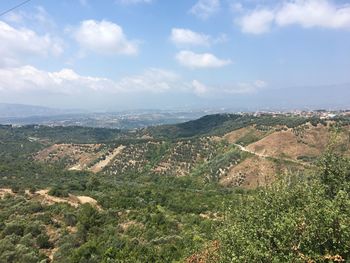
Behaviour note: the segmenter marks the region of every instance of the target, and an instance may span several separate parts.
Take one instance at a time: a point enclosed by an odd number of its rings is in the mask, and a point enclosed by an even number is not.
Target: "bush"
[[[52,247],[52,245],[47,234],[43,233],[39,235],[38,235],[36,239],[36,243],[38,247],[43,249],[47,249]]]
[[[31,194],[35,194],[35,193],[37,190],[35,186],[31,186],[29,189],[29,193]]]
[[[13,234],[19,236],[23,236],[25,227],[24,224],[15,222],[10,222],[12,223],[7,224],[3,232],[6,235],[11,235]]]
[[[31,233],[30,234],[34,237],[36,237],[42,233],[41,226],[40,228],[39,224],[30,224],[32,225],[28,225],[25,229],[25,234]]]
[[[16,185],[14,185],[14,187],[13,185],[11,189],[14,194],[15,192],[15,194],[20,192],[20,187]]]
[[[76,216],[72,213],[65,213],[64,215],[64,219],[65,223],[69,226],[75,226],[77,224],[77,220]]]
[[[291,176],[280,179],[267,189],[260,189],[254,194],[242,196],[229,206],[230,211],[227,215],[226,226],[220,231],[221,241],[221,262],[324,262],[350,260],[349,246],[350,242],[350,223],[349,219],[350,213],[349,178],[344,175],[349,175],[349,167],[344,159],[333,154],[327,154],[321,162],[320,176],[317,174],[311,177],[301,176]]]
[[[56,187],[52,187],[49,191],[48,194],[52,196],[61,197],[68,197],[69,195],[67,191],[59,187],[55,186]]]

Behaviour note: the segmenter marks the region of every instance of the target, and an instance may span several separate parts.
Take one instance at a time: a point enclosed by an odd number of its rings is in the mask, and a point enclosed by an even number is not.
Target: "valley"
[[[350,0],[293,0],[273,1],[251,0],[111,0],[97,1],[89,0],[67,1],[2,0],[0,4],[0,263],[343,263],[350,261]]]
[[[35,154],[34,159],[40,162],[55,163],[65,162],[65,167],[70,170],[83,170],[113,175],[134,172],[142,173],[148,170],[160,175],[183,176],[190,176],[202,167],[233,153],[237,155],[236,159],[229,157],[227,161],[219,164],[216,171],[211,168],[209,180],[215,180],[227,186],[229,181],[231,186],[254,185],[264,185],[264,181],[269,181],[278,173],[288,173],[288,170],[308,169],[313,163],[326,149],[331,140],[336,140],[338,145],[343,147],[342,154],[350,155],[349,144],[348,126],[344,126],[338,134],[333,133],[330,123],[314,125],[308,123],[292,128],[282,125],[260,129],[255,125],[250,125],[218,136],[208,135],[187,139],[181,138],[171,141],[154,138],[148,134],[143,136],[135,135],[136,141],[118,145],[110,144],[57,144],[48,147]],[[249,177],[247,182],[238,177]],[[251,178],[253,173],[255,178]]]
[[[334,120],[324,120],[314,117],[274,116],[268,115],[258,116],[231,114],[207,115],[197,120],[172,125],[154,126],[135,130],[115,130],[100,128],[28,126],[18,127],[0,126],[1,155],[0,166],[0,202],[2,231],[0,260],[5,261],[13,257],[15,262],[37,262],[41,260],[48,262],[121,262],[209,262],[211,256],[217,260],[228,237],[219,233],[232,217],[228,211],[233,208],[236,216],[243,212],[239,209],[250,205],[231,206],[255,197],[284,180],[301,180],[299,185],[304,185],[304,179],[287,179],[294,177],[307,178],[319,170],[319,162],[328,150],[345,157],[350,156],[350,119],[344,117]],[[307,186],[305,191],[314,192]]]

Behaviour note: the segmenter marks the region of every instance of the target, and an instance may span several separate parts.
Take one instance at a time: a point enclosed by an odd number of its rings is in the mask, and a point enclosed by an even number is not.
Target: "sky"
[[[263,0],[68,0],[53,1],[32,0],[24,5],[0,17],[0,103],[18,103],[63,108],[75,108],[113,111],[129,109],[158,109],[220,107],[238,109],[272,108],[276,109],[318,107],[340,108],[350,107],[350,1],[338,0],[287,0],[283,1]],[[23,0],[0,1],[0,13],[16,6]]]

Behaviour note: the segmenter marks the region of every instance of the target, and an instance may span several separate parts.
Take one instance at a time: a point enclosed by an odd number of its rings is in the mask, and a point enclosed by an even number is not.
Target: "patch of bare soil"
[[[74,207],[77,207],[82,204],[88,203],[97,208],[97,209],[101,209],[96,200],[90,197],[86,196],[76,196],[71,194],[70,193],[68,197],[58,197],[52,196],[48,194],[49,190],[48,189],[45,189],[37,191],[33,194],[29,196],[34,199],[38,199],[37,200],[44,204],[51,205],[57,203],[66,203]]]
[[[58,250],[58,248],[54,248],[49,250],[48,251],[46,254],[49,258],[51,263],[52,262],[53,262],[54,255]]]
[[[50,242],[54,243],[58,240],[60,235],[58,230],[53,227],[54,226],[47,225],[45,226],[46,230],[46,233],[49,237]],[[41,249],[39,250],[46,255],[50,260],[50,262],[52,262],[54,257],[54,254],[58,251],[58,247],[53,247],[55,248]]]
[[[153,171],[158,173],[167,172],[170,168],[171,170],[171,164],[166,162],[162,162],[160,163],[159,163],[157,167],[153,169]]]
[[[209,219],[214,221],[218,221],[223,220],[223,216],[216,212],[207,212],[203,213],[200,213],[199,216],[204,219]]]
[[[105,152],[100,149],[105,145],[97,144],[55,144],[51,146],[42,150],[35,155],[34,159],[38,161],[42,161],[52,163],[57,162],[63,160],[65,161],[67,166],[71,170],[82,170],[88,168],[89,164],[98,158]]]
[[[0,190],[0,198],[3,198],[7,195],[14,195],[14,194],[11,189],[3,188],[1,189]]]
[[[127,221],[123,223],[120,223],[119,225],[123,231],[126,231],[129,227],[134,226],[143,227],[145,226],[141,223],[133,220],[129,221]]]
[[[102,171],[104,167],[106,167],[116,156],[120,154],[125,147],[125,146],[122,145],[116,148],[102,160],[97,163],[89,169],[91,171],[95,173]]]
[[[227,140],[230,143],[236,143],[237,140],[242,137],[248,132],[248,128],[240,128],[242,129],[235,130],[226,134],[225,134],[223,138]]]
[[[226,176],[222,177],[220,180],[220,184],[227,186],[239,186],[250,189],[266,185],[272,182],[277,171],[277,168],[273,161],[271,161],[265,158],[261,158],[256,156],[246,159],[237,165],[230,168]]]
[[[230,143],[236,143],[241,139],[248,135],[253,136],[259,138],[261,138],[265,136],[266,132],[263,132],[256,129],[255,127],[251,126],[250,127],[240,128],[242,129],[235,130],[224,135],[223,138],[227,140]]]
[[[83,204],[88,203],[92,205],[97,207],[98,205],[96,200],[88,196],[76,196],[80,204]]]
[[[318,127],[316,128],[310,128],[300,132],[292,130],[282,131],[275,132],[258,141],[247,146],[246,148],[250,151],[254,152],[260,155],[269,156],[273,157],[278,158],[292,159],[297,160],[298,157],[302,156],[315,157],[321,154],[324,150],[329,141],[329,133],[326,127]]]

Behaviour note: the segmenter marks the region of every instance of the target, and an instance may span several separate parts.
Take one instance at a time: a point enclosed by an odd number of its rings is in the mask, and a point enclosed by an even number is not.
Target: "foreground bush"
[[[235,203],[231,203],[225,226],[221,232],[221,262],[342,262],[350,259],[350,230],[349,161],[333,154],[327,153],[321,161],[319,170],[315,176],[293,176],[281,179],[267,189],[259,190],[255,195],[242,195]]]

